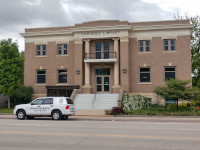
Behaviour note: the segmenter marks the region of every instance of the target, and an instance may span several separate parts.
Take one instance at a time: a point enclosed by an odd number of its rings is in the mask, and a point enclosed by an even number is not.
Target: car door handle
[[[40,107],[42,106],[38,106],[36,107]]]
[[[53,107],[53,105],[50,105],[50,107]]]

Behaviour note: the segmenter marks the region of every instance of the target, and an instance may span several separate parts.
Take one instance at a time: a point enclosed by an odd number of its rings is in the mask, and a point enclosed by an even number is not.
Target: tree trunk
[[[176,108],[178,111],[178,98],[177,100],[176,104],[177,102]]]
[[[10,109],[10,96],[8,96],[8,109]]]

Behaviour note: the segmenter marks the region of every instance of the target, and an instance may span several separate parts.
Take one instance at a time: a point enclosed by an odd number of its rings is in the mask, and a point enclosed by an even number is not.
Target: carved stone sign
[[[77,32],[74,34],[74,38],[77,39],[93,38],[106,38],[106,37],[110,38],[115,37],[119,37],[128,36],[128,30],[105,30],[103,31],[89,31],[81,32]]]
[[[85,32],[81,33],[81,36],[84,36],[82,37],[87,36],[92,36],[92,35],[96,36],[100,36],[113,35],[120,34],[120,31],[119,30],[115,30],[113,31],[99,31],[89,32]]]

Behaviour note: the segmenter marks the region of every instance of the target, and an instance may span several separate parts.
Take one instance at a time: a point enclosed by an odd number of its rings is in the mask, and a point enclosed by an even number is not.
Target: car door
[[[40,115],[41,110],[41,106],[43,103],[44,98],[43,100],[43,98],[39,98],[30,103],[30,105],[27,112],[27,115]]]
[[[41,113],[44,115],[49,115],[47,116],[51,115],[51,112],[53,108],[53,98],[45,98],[44,97],[43,102],[40,108],[41,109]]]

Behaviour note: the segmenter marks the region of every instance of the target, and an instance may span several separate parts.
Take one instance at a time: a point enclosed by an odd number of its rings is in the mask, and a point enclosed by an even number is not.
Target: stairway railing
[[[92,102],[92,107],[94,110],[94,104],[96,100],[96,94],[98,93],[95,92]]]

